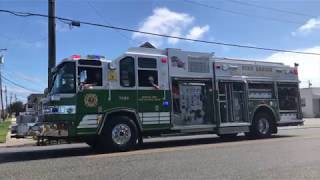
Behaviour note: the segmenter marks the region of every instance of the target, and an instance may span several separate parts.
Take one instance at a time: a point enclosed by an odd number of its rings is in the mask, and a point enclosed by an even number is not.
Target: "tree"
[[[23,112],[24,110],[24,106],[22,102],[21,101],[17,101],[13,103],[8,107],[7,112],[9,112],[9,114],[15,113],[16,116],[18,116],[20,112]]]

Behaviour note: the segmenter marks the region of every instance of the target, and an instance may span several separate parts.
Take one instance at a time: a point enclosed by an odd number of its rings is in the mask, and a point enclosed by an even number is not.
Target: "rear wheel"
[[[272,117],[269,114],[265,113],[259,113],[255,116],[254,120],[253,125],[252,123],[250,135],[252,135],[255,137],[262,138],[266,138],[271,136],[271,132],[273,127],[272,121]]]
[[[137,144],[138,132],[137,128],[133,120],[126,116],[116,116],[110,119],[110,120],[105,126],[102,133],[99,138],[99,143],[101,146],[103,150],[125,151],[127,151],[131,149]]]

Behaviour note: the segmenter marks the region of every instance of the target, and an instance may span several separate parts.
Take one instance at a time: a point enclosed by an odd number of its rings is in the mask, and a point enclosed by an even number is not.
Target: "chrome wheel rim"
[[[258,125],[258,131],[262,134],[267,134],[269,130],[269,121],[265,118],[261,118],[260,120],[259,118]]]
[[[129,142],[129,141],[131,137],[131,131],[129,126],[125,124],[119,124],[115,126],[112,131],[112,138],[113,142],[119,145],[123,145]]]

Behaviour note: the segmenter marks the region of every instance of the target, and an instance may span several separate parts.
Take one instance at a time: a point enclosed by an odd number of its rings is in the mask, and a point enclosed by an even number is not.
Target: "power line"
[[[108,25],[112,24],[106,20],[97,9],[97,8],[92,5],[91,2],[87,1],[87,3],[89,6],[93,11],[103,22],[104,23]],[[132,41],[132,39],[126,35],[122,33],[120,32],[122,31],[117,30],[113,30],[117,33],[122,37],[127,40]],[[142,44],[142,42],[137,42],[140,44]]]
[[[28,88],[17,83],[13,81],[2,75],[1,76],[2,78],[8,82],[16,86],[29,91],[34,92],[41,92],[30,88]]]
[[[19,80],[17,79],[29,82],[37,83],[43,85],[45,85],[41,83],[43,82],[37,81],[33,81],[32,79],[24,77],[23,75],[12,71],[8,71],[7,67],[6,69],[2,69],[2,73],[4,73],[4,75],[8,77],[8,76],[11,77],[9,76],[13,77],[17,77],[12,79]]]
[[[297,12],[281,9],[270,7],[263,6],[256,4],[250,3],[246,1],[231,0],[227,0],[231,3],[238,4],[246,6],[254,7],[257,8],[264,9],[277,12],[290,14],[293,15],[305,17],[308,17],[311,18],[316,16],[308,14]]]
[[[263,47],[244,45],[231,43],[212,41],[194,39],[183,37],[155,33],[143,31],[136,30],[127,28],[109,25],[107,25],[95,23],[83,21],[76,21],[82,24],[111,29],[113,29],[125,31],[132,32],[149,35],[168,38],[172,38],[176,39],[189,41],[202,43],[226,46],[241,48],[251,49],[267,51],[278,52],[283,52],[299,54],[312,55],[320,55],[320,53],[308,52],[289,50],[284,49],[272,48]],[[34,13],[29,13],[28,11],[29,16],[43,17],[48,18],[54,18],[67,21],[74,21],[74,20],[66,18],[58,17],[51,17],[47,15]],[[0,9],[0,12],[5,12],[7,13],[12,11]],[[19,12],[14,12],[17,13],[21,13]]]
[[[226,9],[211,5],[202,3],[196,1],[190,0],[184,0],[184,2],[195,5],[207,8],[213,9],[224,12],[237,15],[243,16],[251,18],[257,18],[272,21],[284,23],[295,24],[301,25],[303,23],[301,22],[293,21],[282,19],[275,18],[271,17],[264,16],[253,14],[245,13],[237,11]]]

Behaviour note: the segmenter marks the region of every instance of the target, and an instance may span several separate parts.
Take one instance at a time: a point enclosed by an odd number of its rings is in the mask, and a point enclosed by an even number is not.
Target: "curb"
[[[4,144],[11,138],[11,131],[12,121],[10,125],[8,128],[9,129],[7,134],[5,143]]]
[[[10,124],[8,132],[6,136],[6,142],[2,144],[0,144],[0,149],[3,148],[8,148],[23,147],[33,146],[37,143],[35,142],[34,142],[30,143],[32,142],[22,143],[13,144],[9,145],[7,144],[10,139],[12,139],[11,136],[12,135],[11,132],[12,121],[11,119],[11,124]]]
[[[11,148],[22,147],[26,147],[35,146],[35,143],[26,143],[26,144],[12,145],[2,145],[4,146],[0,145],[0,149],[3,148]]]

